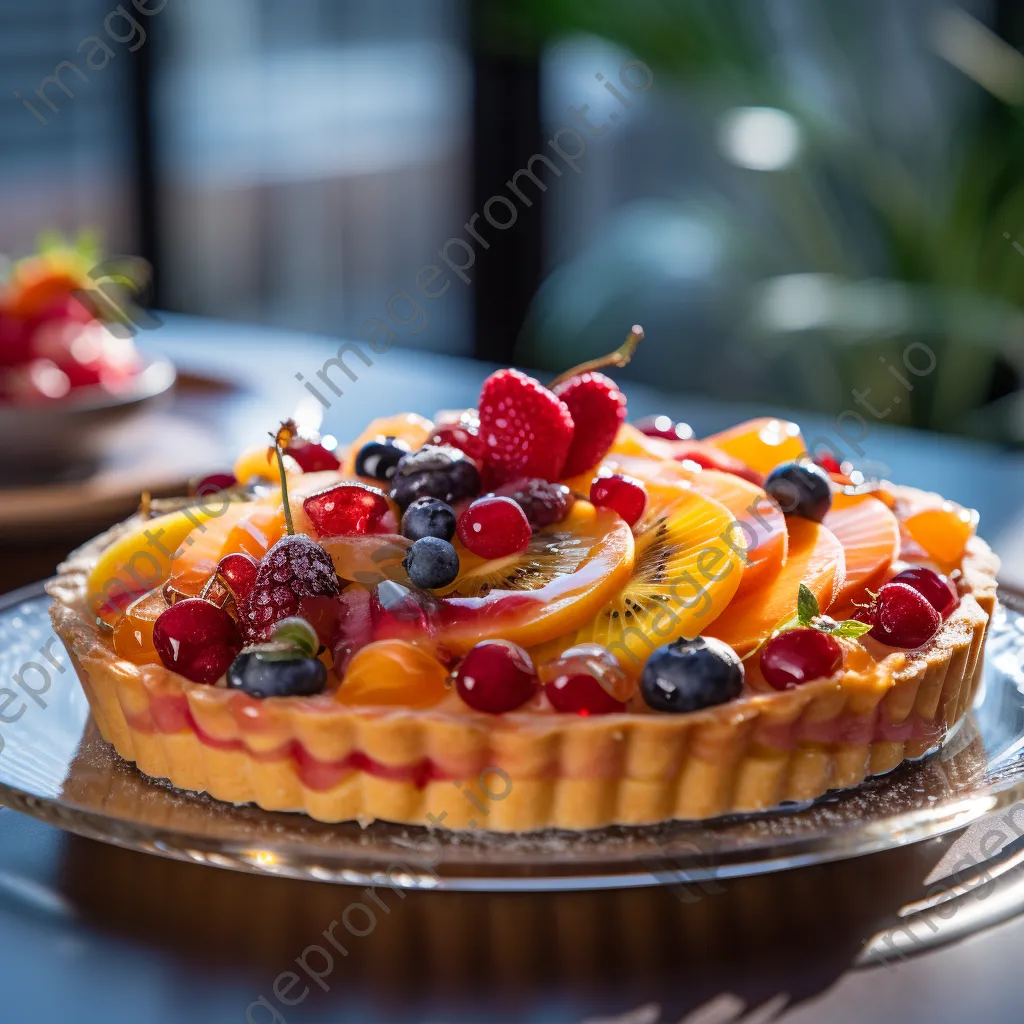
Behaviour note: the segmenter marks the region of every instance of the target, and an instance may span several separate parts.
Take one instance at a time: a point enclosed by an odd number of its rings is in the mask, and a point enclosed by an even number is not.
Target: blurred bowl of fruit
[[[122,257],[101,263],[96,247],[86,238],[71,246],[55,239],[43,243],[37,253],[15,261],[5,261],[6,271],[0,270],[0,468],[6,473],[41,478],[68,467],[97,459],[114,431],[124,430],[128,420],[169,394],[175,379],[175,370],[168,360],[141,355],[132,340],[140,324],[148,328],[159,323],[142,305],[148,285],[148,267],[143,261]]]

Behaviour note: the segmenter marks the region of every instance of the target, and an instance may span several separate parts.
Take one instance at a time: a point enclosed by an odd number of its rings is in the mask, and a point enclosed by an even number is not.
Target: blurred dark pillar
[[[515,198],[505,184],[530,156],[543,150],[540,105],[540,73],[538,56],[524,47],[519,54],[496,52],[507,39],[496,39],[496,5],[483,1],[471,5],[474,82],[473,141],[473,214],[479,214],[478,229],[490,246],[489,250],[476,243],[476,264],[473,285],[474,309],[474,355],[508,365],[513,361],[516,341],[542,277],[544,209],[543,192],[536,197],[529,208]],[[484,206],[490,197],[501,194],[515,202],[517,217],[515,223],[502,232],[484,221]],[[507,219],[508,211],[499,203],[493,214],[499,220]]]
[[[155,75],[156,62],[159,58],[160,40],[165,28],[159,16],[146,19],[147,40],[136,52],[125,54],[129,64],[129,103],[132,151],[131,156],[138,244],[138,253],[153,266],[153,291],[149,299],[149,305],[161,307],[160,297],[158,192],[157,187],[158,176],[156,156]]]

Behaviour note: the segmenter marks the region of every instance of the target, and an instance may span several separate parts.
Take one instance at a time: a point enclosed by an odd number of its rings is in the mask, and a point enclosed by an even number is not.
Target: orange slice
[[[815,594],[822,612],[828,609],[843,586],[845,575],[845,559],[842,545],[826,527],[805,519],[790,517],[787,522],[789,536],[787,560],[779,574],[763,587],[750,591],[731,603],[705,633],[726,642],[741,655],[747,654],[768,637],[778,625],[796,613],[799,584],[803,583]]]
[[[845,558],[845,581],[835,598],[835,609],[851,610],[853,602],[867,600],[866,589],[876,589],[883,581],[892,561],[900,555],[900,531],[897,519],[884,503],[869,495],[850,496],[838,493],[833,495],[832,505],[823,522],[842,544]]]
[[[708,443],[737,458],[760,473],[766,475],[781,463],[807,456],[807,448],[798,425],[792,422],[773,418],[762,417],[750,420],[704,439]]]
[[[653,484],[648,488],[650,505],[636,528],[636,558],[629,579],[593,617],[536,653],[540,661],[582,643],[597,643],[611,650],[629,672],[638,671],[653,651],[679,637],[695,637],[725,609],[738,589],[744,572],[742,556],[725,540],[733,518],[728,508],[688,487]]]

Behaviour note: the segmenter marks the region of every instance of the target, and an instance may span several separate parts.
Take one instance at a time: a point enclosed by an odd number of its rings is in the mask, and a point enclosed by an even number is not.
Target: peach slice
[[[393,639],[373,642],[359,650],[348,664],[335,698],[340,703],[359,706],[400,706],[408,708],[424,708],[436,704],[447,695],[446,683],[448,672],[445,666],[427,650],[405,640]]]
[[[683,483],[674,485],[653,483],[648,487],[649,505],[636,530],[636,555],[631,577],[597,613],[573,631],[544,646],[535,655],[540,662],[582,643],[597,643],[612,651],[627,671],[637,672],[655,649],[680,637],[694,637],[724,611],[738,590],[745,567],[739,550],[728,543],[727,535],[734,518],[726,507]]]
[[[750,420],[703,439],[729,455],[734,456],[751,468],[765,476],[781,463],[807,456],[807,448],[798,425],[792,422],[773,418],[763,417]]]
[[[838,493],[833,495],[832,505],[823,522],[842,544],[845,558],[845,581],[835,598],[834,605],[842,618],[852,608],[853,602],[867,600],[866,590],[880,586],[892,562],[900,555],[900,529],[897,519],[884,503],[869,495],[847,495]]]
[[[724,641],[741,655],[749,653],[768,637],[778,625],[796,613],[799,584],[804,583],[814,594],[823,612],[830,607],[843,586],[845,575],[845,557],[841,543],[827,528],[817,523],[797,517],[790,517],[787,522],[789,536],[787,560],[779,574],[763,587],[750,591],[731,603],[705,633]]]

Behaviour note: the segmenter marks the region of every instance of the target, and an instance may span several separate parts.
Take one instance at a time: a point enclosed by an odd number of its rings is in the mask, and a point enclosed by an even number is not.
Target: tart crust
[[[788,801],[806,801],[886,772],[941,745],[969,710],[980,680],[986,631],[995,606],[997,560],[981,538],[972,538],[960,568],[960,605],[928,645],[911,653],[877,647],[870,672],[848,670],[793,690],[746,694],[730,703],[683,715],[628,713],[586,717],[525,712],[491,716],[469,711],[455,696],[430,709],[345,707],[328,695],[258,701],[242,693],[196,684],[161,666],[139,666],[118,657],[85,608],[86,578],[103,550],[138,520],[128,520],[73,553],[48,585],[54,627],[70,654],[103,738],[145,774],[232,803],[252,803],[271,811],[302,811],[321,821],[372,820],[506,831],[634,825],[764,810]],[[453,799],[453,780],[467,785],[477,800]]]

